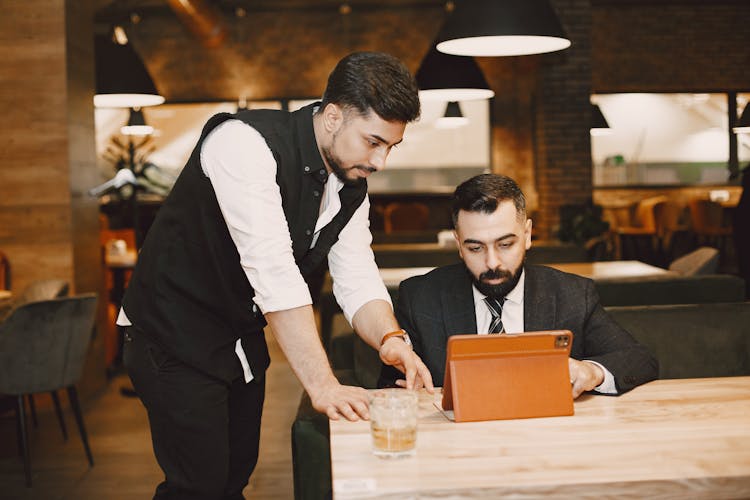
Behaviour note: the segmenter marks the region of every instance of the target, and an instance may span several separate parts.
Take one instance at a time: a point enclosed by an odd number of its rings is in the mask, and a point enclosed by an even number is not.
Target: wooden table
[[[628,279],[657,278],[667,278],[679,276],[678,273],[654,266],[638,261],[606,261],[602,262],[591,262],[548,264],[545,265],[568,273],[575,274],[597,281]]]
[[[597,281],[619,279],[668,278],[679,276],[678,273],[637,261],[606,261],[600,262],[552,263],[543,265],[569,273],[576,274]],[[380,273],[387,288],[391,290],[397,290],[400,282],[410,277],[424,274],[430,271],[435,267],[405,267],[403,268],[380,268]]]
[[[575,416],[467,423],[453,423],[431,404],[434,396],[421,392],[416,457],[397,460],[383,460],[372,455],[368,422],[330,421],[333,490],[335,500],[367,498],[499,498],[507,494],[519,498],[598,498],[603,497],[652,498],[750,498],[750,377],[654,381],[619,397],[584,395],[575,401]]]

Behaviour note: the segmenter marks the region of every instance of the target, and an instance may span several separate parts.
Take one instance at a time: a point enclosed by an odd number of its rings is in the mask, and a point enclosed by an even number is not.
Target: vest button
[[[320,196],[320,192],[317,190],[316,189],[313,193],[314,197],[318,197]]]
[[[305,234],[309,236],[310,235],[312,234],[312,230],[308,229],[305,232]]]
[[[325,169],[321,169],[319,172],[320,175],[322,176],[326,174],[326,173]]]
[[[305,166],[304,169],[305,172],[309,172],[310,171],[310,167],[309,166]]]

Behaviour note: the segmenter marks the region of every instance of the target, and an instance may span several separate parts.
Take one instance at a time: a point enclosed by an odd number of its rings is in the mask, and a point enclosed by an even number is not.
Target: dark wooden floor
[[[70,439],[64,442],[53,411],[47,409],[39,410],[39,428],[30,428],[33,488],[24,487],[23,463],[17,451],[14,412],[0,415],[0,499],[133,500],[151,499],[155,487],[163,478],[152,452],[146,412],[138,399],[121,397],[119,389],[128,383],[126,375],[113,379],[104,395],[84,403],[84,417],[96,466],[89,468],[70,408],[64,408]],[[271,335],[267,335],[272,362],[268,373],[266,399],[263,418],[260,457],[257,468],[244,492],[246,499],[293,499],[290,429],[302,389]],[[36,395],[39,406],[48,407],[49,394]]]

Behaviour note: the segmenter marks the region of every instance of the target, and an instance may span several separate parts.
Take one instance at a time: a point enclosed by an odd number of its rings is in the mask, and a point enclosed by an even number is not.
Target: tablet
[[[442,404],[444,410],[453,412],[456,422],[559,416],[573,414],[573,402],[568,363],[573,336],[568,330],[529,332],[517,334],[467,335],[453,335],[448,341]]]

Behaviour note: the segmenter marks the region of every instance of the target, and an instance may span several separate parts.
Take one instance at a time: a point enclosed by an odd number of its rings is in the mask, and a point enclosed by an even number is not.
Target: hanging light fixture
[[[146,124],[143,112],[140,108],[131,108],[127,124],[121,127],[120,131],[123,135],[134,136],[147,136],[153,134],[154,130],[153,127]]]
[[[732,129],[735,134],[750,134],[750,103],[747,103],[735,127]]]
[[[451,101],[447,103],[444,115],[436,120],[435,125],[436,128],[445,129],[453,129],[468,125],[469,119],[464,116],[461,110],[459,103],[456,101]]]
[[[494,91],[492,91],[476,61],[472,57],[456,56],[438,52],[434,43],[423,59],[415,76],[419,89],[420,98],[427,100],[454,101],[461,101],[477,99],[488,99],[494,96]]]
[[[594,103],[590,103],[591,126],[590,133],[593,136],[602,136],[611,134],[611,129],[599,106]]]
[[[107,35],[97,35],[95,39],[95,56],[96,94],[94,98],[94,105],[99,108],[136,108],[161,104],[166,100],[157,92],[156,88],[141,59],[133,49],[131,43],[120,45],[112,41]]]
[[[514,56],[552,52],[564,49],[571,45],[570,39],[566,36],[558,19],[548,0],[456,0],[454,10],[450,15],[438,36],[437,50],[449,54],[468,56]]]

